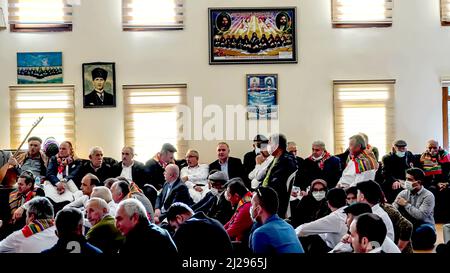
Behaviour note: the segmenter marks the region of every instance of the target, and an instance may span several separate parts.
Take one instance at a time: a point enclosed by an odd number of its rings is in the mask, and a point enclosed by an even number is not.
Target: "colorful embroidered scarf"
[[[370,150],[365,149],[362,153],[361,153],[355,157],[356,156],[350,155],[348,156],[347,161],[347,165],[351,159],[354,162],[357,175],[358,174],[363,173],[363,172],[376,169],[378,168],[378,163],[373,152]]]
[[[46,229],[52,227],[54,224],[54,219],[38,219],[36,220],[22,228],[22,232],[25,237],[29,237],[33,235],[34,234],[41,232]]]
[[[130,191],[127,196],[129,198],[131,198],[132,194],[137,193],[137,192],[141,193],[143,192],[138,186],[138,185],[133,182],[131,182],[129,188]]]
[[[322,158],[321,159],[316,161],[312,156],[312,155],[308,158],[311,160],[318,163],[319,168],[322,170],[324,169],[324,165],[325,161],[329,159],[331,156],[331,154],[330,153],[325,151],[325,152]]]
[[[247,192],[244,196],[239,202],[236,210],[237,210],[243,205],[246,203],[251,202],[252,196],[252,192],[248,191],[250,192]]]
[[[424,152],[421,156],[420,161],[423,166],[423,171],[424,169],[425,176],[439,175],[442,174],[442,169],[441,164],[450,162],[450,156],[447,151],[443,150],[439,150],[438,154],[435,156],[431,155],[428,151]]]
[[[9,205],[12,215],[15,211],[15,210],[30,200],[35,196],[36,196],[36,191],[35,189],[30,191],[26,194],[22,194],[17,191],[19,190],[16,190],[10,193],[9,198]],[[23,198],[25,199],[24,202],[22,202]]]

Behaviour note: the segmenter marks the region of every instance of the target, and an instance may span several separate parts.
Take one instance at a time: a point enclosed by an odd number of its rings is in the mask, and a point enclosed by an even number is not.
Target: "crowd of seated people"
[[[378,162],[378,149],[369,145],[367,136],[360,133],[349,138],[348,148],[343,154],[331,155],[322,141],[313,141],[310,156],[305,159],[297,156],[297,145],[282,134],[274,134],[268,137],[259,134],[254,138],[253,149],[244,156],[243,164],[240,158],[230,156],[230,146],[224,142],[218,143],[216,151],[217,160],[208,164],[200,163],[200,153],[192,148],[186,153],[184,162],[173,159],[177,149],[171,144],[165,143],[157,154],[144,164],[134,160],[134,147],[123,147],[121,162],[104,156],[102,147],[95,146],[89,150],[89,159],[80,159],[69,141],[42,145],[42,140],[35,136],[28,138],[28,150],[13,157],[2,151],[3,160],[18,176],[15,186],[1,189],[10,191],[0,217],[0,252],[26,253],[31,252],[57,253],[122,254],[145,252],[154,256],[169,257],[177,255],[227,255],[231,253],[245,254],[320,253],[363,252],[412,253],[414,249],[432,249],[437,241],[435,222],[444,223],[450,219],[449,184],[450,156],[434,139],[427,142],[426,152],[416,155],[408,151],[406,141],[398,140],[393,143],[392,152],[386,155]]]

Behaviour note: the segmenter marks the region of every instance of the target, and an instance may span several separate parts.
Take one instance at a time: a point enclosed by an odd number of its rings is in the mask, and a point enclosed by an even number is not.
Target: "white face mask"
[[[255,149],[255,153],[258,154],[261,152],[261,149],[257,147]]]
[[[267,145],[267,152],[270,154],[268,155],[272,155],[273,152],[272,145]]]
[[[218,191],[219,190],[215,188],[211,188],[210,191],[214,196],[218,197],[220,194]]]
[[[404,157],[406,153],[407,152],[403,152],[397,151],[396,154],[398,157]]]
[[[253,207],[252,205],[249,210],[251,219],[253,222],[256,222],[255,216],[253,210],[254,212]]]
[[[314,191],[313,193],[312,191],[312,196],[318,201],[320,201],[324,199],[326,195],[326,192],[324,191]]]
[[[318,157],[312,156],[312,158],[314,161],[318,161],[322,159],[323,158],[323,154]]]
[[[412,191],[414,189],[412,185],[414,183],[410,181],[405,181],[405,188],[410,191]]]

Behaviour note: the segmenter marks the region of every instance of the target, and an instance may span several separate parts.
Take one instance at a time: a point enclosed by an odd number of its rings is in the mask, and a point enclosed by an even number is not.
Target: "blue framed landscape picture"
[[[17,53],[17,84],[40,84],[59,83],[63,83],[63,79],[62,56],[62,52],[24,52],[20,53]]]
[[[246,76],[247,96],[247,115],[248,119],[278,119],[278,104],[277,100],[278,90],[278,74],[249,74]]]

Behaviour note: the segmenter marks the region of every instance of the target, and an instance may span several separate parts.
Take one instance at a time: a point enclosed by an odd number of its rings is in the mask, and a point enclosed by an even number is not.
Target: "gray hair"
[[[36,220],[37,219],[53,219],[54,215],[54,210],[53,206],[50,201],[46,198],[42,197],[36,197],[29,201],[29,207],[27,211],[27,215],[33,214]]]
[[[317,140],[318,141],[314,141],[312,144],[312,146],[318,146],[322,148],[324,151],[325,149],[325,143],[323,141]]]
[[[98,187],[94,187],[91,194],[91,198],[93,197],[97,197],[102,199],[103,200],[107,203],[109,203],[112,199],[112,195],[110,189],[104,186],[96,186]]]
[[[289,146],[297,146],[297,145],[294,141],[290,141],[286,144]]]
[[[122,151],[126,149],[129,149],[132,155],[134,156],[135,155],[134,148],[130,146],[126,146],[122,148]]]
[[[433,144],[438,147],[439,146],[439,142],[437,140],[431,139],[427,141],[427,145],[432,144]]]
[[[199,158],[199,154],[197,150],[189,149],[186,154],[186,156],[188,155],[192,155],[196,157],[198,160]]]
[[[98,146],[96,146],[92,147],[89,151],[89,156],[95,155],[94,154],[98,151],[99,151],[103,153],[103,149],[102,148]]]
[[[354,140],[357,145],[360,145],[362,150],[365,150],[366,148],[366,144],[365,140],[363,136],[359,134],[355,135],[354,135],[349,138],[350,142],[352,140]]]
[[[96,197],[92,197],[87,201],[86,206],[90,203],[94,203],[98,205],[100,208],[105,209],[109,212],[109,207],[106,201],[103,199]]]
[[[146,210],[142,203],[138,200],[133,198],[129,198],[129,199],[122,200],[118,205],[117,210],[118,212],[122,206],[127,216],[131,217],[130,218],[136,214],[137,214],[140,221],[144,220],[148,222],[147,214]]]
[[[175,164],[170,164],[168,165],[167,165],[165,169],[169,174],[174,174],[172,173],[176,174],[177,179],[179,175],[179,173],[180,171],[178,166]]]

